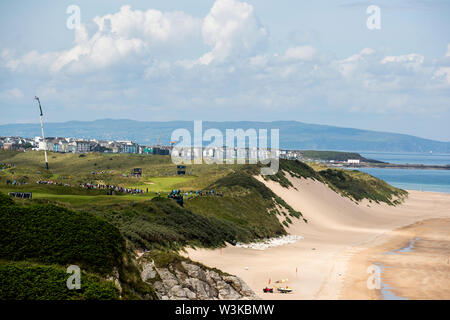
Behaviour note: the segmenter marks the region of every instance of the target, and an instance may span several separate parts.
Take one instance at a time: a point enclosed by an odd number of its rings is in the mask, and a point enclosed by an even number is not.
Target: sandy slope
[[[292,234],[304,236],[304,239],[294,243],[261,251],[230,246],[221,250],[188,250],[189,258],[238,276],[248,283],[251,288],[264,299],[339,299],[346,273],[349,259],[356,253],[368,248],[385,242],[387,234],[398,227],[405,226],[420,220],[439,217],[450,217],[450,194],[445,194],[411,191],[405,203],[396,207],[365,202],[357,204],[337,194],[322,183],[308,179],[290,178],[295,188],[284,189],[278,183],[258,178],[295,209],[302,212],[308,223],[294,219],[294,223],[287,231]],[[289,278],[289,286],[295,290],[292,294],[263,294],[262,289],[269,281]]]

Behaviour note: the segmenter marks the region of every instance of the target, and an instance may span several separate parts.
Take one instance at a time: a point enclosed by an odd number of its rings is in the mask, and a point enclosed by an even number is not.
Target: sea
[[[409,190],[430,191],[435,192],[450,193],[450,170],[413,169],[381,168],[356,168],[359,170],[370,174],[387,182],[396,187]],[[385,162],[400,164],[413,164],[436,165],[445,165],[450,164],[450,154],[420,153],[391,153],[369,152],[359,152],[364,157]]]

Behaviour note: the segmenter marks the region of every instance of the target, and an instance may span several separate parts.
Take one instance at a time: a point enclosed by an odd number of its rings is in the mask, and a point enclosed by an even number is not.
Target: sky
[[[45,121],[52,122],[113,118],[147,121],[167,121],[171,120],[254,121],[293,120],[304,122],[410,134],[442,141],[450,141],[450,1],[404,0],[324,0],[320,1],[254,0],[155,0],[39,1],[0,1],[0,124],[39,122],[39,113],[34,96],[39,96],[44,109]],[[379,21],[369,9],[373,4],[379,9]],[[79,25],[75,16],[71,6],[79,8]],[[379,28],[369,28],[367,21],[378,22]]]

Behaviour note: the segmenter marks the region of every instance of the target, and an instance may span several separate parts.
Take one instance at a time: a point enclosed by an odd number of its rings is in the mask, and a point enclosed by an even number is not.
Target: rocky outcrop
[[[259,299],[243,280],[235,276],[220,273],[212,269],[187,261],[183,261],[177,265],[170,265],[166,267],[156,267],[155,263],[142,257],[139,261],[142,269],[141,276],[142,280],[152,285],[160,299],[165,300],[248,300]]]

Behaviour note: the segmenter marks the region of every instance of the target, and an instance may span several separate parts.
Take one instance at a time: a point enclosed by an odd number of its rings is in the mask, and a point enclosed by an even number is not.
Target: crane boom
[[[45,139],[44,131],[43,118],[43,114],[41,104],[39,99],[36,95],[35,97],[35,100],[37,100],[39,105],[40,113],[40,120],[42,136],[43,142],[45,147],[44,148],[44,152],[46,167],[47,171],[49,168],[48,164],[47,151],[47,145]]]

